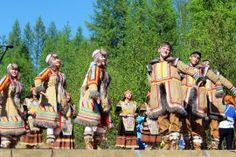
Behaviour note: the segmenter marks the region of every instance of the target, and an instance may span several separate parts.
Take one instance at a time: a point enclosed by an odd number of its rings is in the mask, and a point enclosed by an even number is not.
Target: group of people
[[[148,65],[149,81],[151,89],[150,90],[150,95],[149,106],[151,110],[147,112],[147,116],[151,119],[156,119],[159,127],[159,135],[161,135],[163,140],[162,145],[163,149],[179,149],[179,143],[182,134],[185,145],[185,149],[193,149],[197,150],[202,149],[207,149],[205,145],[207,141],[205,130],[209,121],[210,125],[211,146],[208,146],[212,149],[221,149],[222,140],[224,136],[221,131],[221,124],[225,119],[228,123],[229,116],[232,124],[228,126],[231,130],[233,129],[234,121],[236,117],[235,108],[230,115],[227,114],[227,107],[225,111],[223,104],[227,103],[227,105],[235,106],[234,97],[229,96],[231,101],[226,101],[225,93],[223,87],[229,90],[235,97],[236,89],[233,84],[220,74],[211,68],[209,60],[204,60],[200,63],[201,53],[197,51],[192,52],[189,56],[189,63],[185,64],[177,58],[171,55],[172,46],[167,42],[161,44],[158,50],[160,56],[150,61]],[[233,136],[231,133],[231,142],[227,136],[227,149],[233,149]]]
[[[162,149],[217,149],[222,149],[222,140],[226,138],[227,149],[233,149],[234,129],[234,121],[236,116],[234,96],[236,95],[236,89],[230,81],[216,71],[211,68],[209,59],[201,61],[201,53],[197,51],[192,52],[189,57],[189,64],[185,64],[178,58],[171,55],[172,46],[167,42],[163,42],[157,50],[160,56],[150,61],[147,67],[150,90],[146,96],[147,100],[140,108],[134,100],[131,90],[126,90],[122,99],[116,106],[116,112],[120,119],[118,133],[116,139],[116,147],[132,149],[155,149],[159,143]],[[0,126],[1,148],[14,148],[18,142],[25,144],[27,148],[39,148],[43,141],[43,130],[46,130],[46,143],[50,148],[73,149],[75,145],[73,130],[73,123],[84,125],[84,131],[83,136],[86,149],[102,149],[101,144],[106,138],[107,131],[114,126],[113,125],[110,114],[111,104],[108,93],[108,89],[111,79],[106,69],[108,54],[104,49],[97,49],[92,54],[93,61],[91,63],[87,72],[80,90],[79,110],[77,114],[71,100],[70,95],[66,88],[66,76],[60,71],[61,61],[56,54],[52,53],[47,56],[45,60],[49,66],[36,77],[28,95],[23,101],[19,98],[22,91],[22,86],[19,79],[19,67],[15,64],[9,64],[7,67],[7,74],[2,79],[0,83]],[[206,144],[206,129],[208,123],[210,127],[211,144],[207,147]],[[225,94],[223,86],[231,92],[233,96]]]
[[[49,54],[46,58],[46,62],[49,66],[36,77],[34,83],[31,87],[29,93],[25,99],[21,100],[22,85],[19,78],[20,74],[18,65],[13,63],[8,65],[6,76],[3,77],[0,83],[0,128],[1,148],[14,148],[19,142],[29,148],[39,148],[43,143],[43,129],[45,129],[47,133],[47,143],[50,148],[59,148],[70,149],[74,148],[75,143],[74,141],[72,123],[72,119],[75,115],[74,107],[71,101],[70,95],[66,90],[66,84],[65,75],[60,71],[61,61],[56,54]]]
[[[117,110],[121,119],[121,123],[116,140],[116,146],[126,148],[142,148],[155,149],[159,143],[162,149],[172,150],[181,149],[192,149],[196,150],[205,149],[222,149],[222,142],[226,138],[226,149],[234,149],[234,121],[236,118],[236,104],[234,98],[236,93],[236,89],[233,84],[218,72],[210,67],[210,60],[204,60],[201,62],[201,53],[197,51],[192,52],[189,56],[189,63],[185,64],[177,58],[171,55],[171,45],[167,42],[163,42],[158,49],[159,56],[150,61],[147,66],[148,72],[148,78],[150,86],[150,90],[147,96],[147,102],[139,108],[139,115],[137,115],[136,104],[132,99],[131,92],[127,90],[124,94],[124,98],[117,106]],[[210,139],[211,143],[207,145],[207,133],[208,125],[210,130]],[[225,94],[223,87],[229,90],[233,96]]]

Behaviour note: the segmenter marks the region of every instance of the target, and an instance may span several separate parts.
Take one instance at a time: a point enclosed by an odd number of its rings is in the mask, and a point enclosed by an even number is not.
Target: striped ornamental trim
[[[34,121],[34,125],[39,126],[37,127],[55,128],[57,125],[58,118],[58,114],[55,112],[37,112],[36,117]]]
[[[43,143],[43,137],[42,132],[37,132],[39,133],[29,133],[25,135],[21,136],[20,140],[22,144],[33,146],[35,145],[39,145]]]
[[[7,116],[9,117],[3,116],[5,117],[1,117],[0,120],[0,124],[6,124],[15,125],[19,125],[24,124],[21,118],[19,117],[21,116]]]
[[[58,114],[55,112],[37,112],[36,114],[36,118],[38,116],[53,117],[58,117]]]
[[[230,90],[235,97],[236,94],[236,87],[232,87]]]
[[[24,125],[23,121],[13,122],[8,122],[10,121],[6,122],[1,121],[0,123],[0,127],[24,127]]]
[[[82,119],[94,121],[95,119],[96,121],[100,120],[100,116],[90,116],[82,114],[78,114],[78,116],[77,117]]]
[[[92,84],[94,84],[98,85],[100,80],[101,70],[98,66],[94,65],[92,65],[92,67],[90,69],[87,78],[88,76],[87,80],[87,84],[88,86]]]
[[[24,134],[26,130],[24,129],[26,128],[22,127],[20,128],[0,128],[0,135],[5,136],[19,136]]]
[[[55,141],[61,143],[63,142],[66,143],[74,143],[76,141],[72,138],[69,138],[72,136],[65,138],[66,137],[62,138],[59,138]]]
[[[40,110],[42,110],[37,112],[53,112],[51,113],[55,112],[56,113],[55,109],[53,108],[55,107],[49,106],[41,106],[40,104]]]
[[[4,130],[9,130],[7,131],[12,130],[10,131],[15,130],[21,130],[26,128],[23,126],[0,126],[1,131]]]
[[[38,118],[37,116],[35,120],[41,120],[53,122],[57,122],[58,118],[54,117],[48,117],[42,116],[40,117],[39,115]]]
[[[74,123],[81,124],[85,126],[96,126],[101,122],[97,120],[93,120],[81,117],[82,116],[77,116],[77,117],[74,121]]]
[[[34,120],[37,121],[42,121],[53,122],[57,122],[57,119],[48,118],[42,117],[38,117]]]
[[[200,76],[198,73],[195,73],[193,76],[194,79],[197,80],[201,77]]]
[[[215,95],[217,98],[218,96],[218,98],[223,96],[224,94],[223,86],[217,86],[216,88]]]
[[[153,68],[152,78],[154,78],[154,81],[161,81],[165,79],[167,80],[171,78],[172,77],[171,74],[171,65],[166,62],[161,62],[157,64],[154,64],[152,68]]]
[[[100,117],[100,114],[96,112],[95,112],[92,110],[84,108],[81,108],[79,112],[79,114],[82,114],[87,116],[96,117]]]
[[[20,121],[8,121],[13,119],[11,118],[13,117],[6,118],[8,117],[3,117],[1,118],[0,119],[0,135],[5,136],[18,136],[24,134],[26,130],[25,131],[25,126],[23,121],[20,118],[16,119]]]

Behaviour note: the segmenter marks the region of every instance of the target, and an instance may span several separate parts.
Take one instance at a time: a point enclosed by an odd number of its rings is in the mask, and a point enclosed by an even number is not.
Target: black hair
[[[201,53],[198,51],[194,51],[189,55],[191,56],[195,54],[199,55],[200,59],[201,57]]]

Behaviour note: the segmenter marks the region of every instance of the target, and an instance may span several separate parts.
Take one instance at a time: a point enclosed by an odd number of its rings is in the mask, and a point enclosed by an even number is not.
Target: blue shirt
[[[219,123],[219,128],[234,128],[234,120],[236,117],[236,111],[233,105],[231,104],[226,104],[225,107],[225,111],[224,111],[226,118],[226,120],[224,120]]]
[[[141,140],[141,132],[143,125],[145,117],[139,115],[139,116],[136,117],[136,121],[137,123],[136,128],[137,134],[137,138],[140,138]]]

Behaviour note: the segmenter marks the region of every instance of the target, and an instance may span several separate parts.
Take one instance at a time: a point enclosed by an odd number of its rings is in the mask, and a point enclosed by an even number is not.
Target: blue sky
[[[71,28],[73,37],[79,25],[82,28],[84,37],[89,37],[89,30],[86,28],[85,21],[90,21],[93,14],[93,5],[96,0],[1,0],[0,15],[0,36],[5,35],[8,37],[9,33],[12,29],[12,27],[16,19],[18,19],[22,32],[27,22],[30,22],[31,26],[34,26],[36,21],[39,16],[41,16],[46,27],[48,27],[50,22],[54,21],[57,27],[57,30],[61,30],[64,26],[68,22]]]

